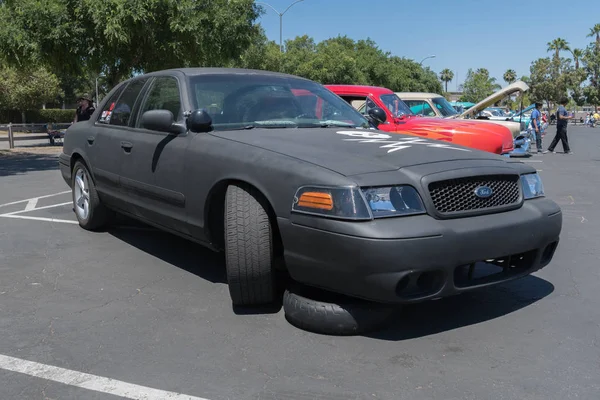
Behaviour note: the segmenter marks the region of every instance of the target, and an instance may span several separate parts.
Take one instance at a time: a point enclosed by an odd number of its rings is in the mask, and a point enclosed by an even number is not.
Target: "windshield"
[[[405,103],[395,94],[383,94],[385,95],[380,95],[380,99],[392,114],[395,117],[400,117],[406,115],[415,115]]]
[[[432,100],[434,104],[439,111],[442,115],[442,116],[446,117],[458,114],[454,107],[443,97],[434,97]]]
[[[306,128],[336,126],[369,128],[368,120],[346,102],[321,85],[311,81],[292,77],[254,74],[216,74],[214,75],[199,75],[190,78],[190,84],[193,95],[194,108],[204,109],[211,115],[214,131],[232,130],[236,129],[298,127]]]

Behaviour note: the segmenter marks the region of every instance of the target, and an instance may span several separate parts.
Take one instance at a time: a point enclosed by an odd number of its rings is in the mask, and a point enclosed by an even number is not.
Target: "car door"
[[[355,94],[357,95],[339,95],[355,108],[359,112],[364,116],[367,117],[369,116],[369,111],[374,108],[378,107],[382,109],[386,114],[386,121],[379,125],[377,129],[385,131],[395,131],[395,125],[389,121],[393,121],[392,115],[389,109],[382,104],[380,100],[379,103],[376,98],[375,98],[370,95],[361,95]]]
[[[119,98],[128,84],[124,83],[114,90],[104,105],[98,117],[86,138],[86,151],[92,174],[94,178],[97,190],[103,198],[103,201],[113,204],[120,197],[118,193],[119,185],[119,171],[121,159],[119,153],[119,145],[110,124],[110,120],[111,114]]]
[[[146,129],[141,124],[141,118],[144,112],[159,109],[172,111],[176,122],[184,122],[180,83],[177,76],[155,76],[146,91],[137,111],[136,120],[127,136],[121,167],[120,182],[129,195],[134,214],[142,218],[169,229],[188,234],[189,230],[186,220],[184,187],[192,184],[189,177],[184,177],[184,167],[185,153],[190,139],[189,133],[173,134]]]
[[[132,120],[132,111],[144,86],[150,78],[137,78],[130,81],[124,86],[116,100],[109,99],[100,115],[97,125],[99,144],[101,148],[97,153],[102,168],[97,170],[96,179],[100,182],[105,182],[110,188],[107,192],[108,201],[114,206],[125,211],[130,211],[130,201],[128,193],[124,191],[120,178],[124,156],[128,151],[124,143],[127,143],[132,129],[129,125]]]

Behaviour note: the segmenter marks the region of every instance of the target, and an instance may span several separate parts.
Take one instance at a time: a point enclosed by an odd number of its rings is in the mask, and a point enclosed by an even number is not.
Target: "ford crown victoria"
[[[65,182],[72,188],[74,211],[81,227],[92,231],[105,225],[116,211],[224,253],[230,296],[235,305],[267,304],[275,299],[275,271],[284,268],[295,282],[381,303],[399,304],[437,298],[525,276],[549,264],[558,245],[563,220],[559,206],[544,195],[543,183],[533,167],[494,154],[449,143],[375,129],[382,110],[374,109],[365,117],[320,84],[298,77],[263,71],[206,68],[165,70],[138,76],[118,84],[99,105],[91,119],[74,124],[68,129],[59,166]]]

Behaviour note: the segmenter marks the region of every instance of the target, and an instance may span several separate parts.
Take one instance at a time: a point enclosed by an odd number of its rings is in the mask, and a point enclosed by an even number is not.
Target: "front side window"
[[[391,112],[394,117],[401,117],[405,115],[414,115],[414,114],[405,102],[404,102],[395,94],[383,94],[385,95],[380,95],[380,99],[386,107]]]
[[[442,116],[447,117],[458,114],[457,113],[457,112],[451,104],[443,97],[436,97],[432,99],[432,100],[434,104]]]
[[[423,100],[405,100],[405,103],[409,106],[412,113],[425,116],[432,117],[436,116],[436,114],[427,101]]]
[[[368,121],[343,100],[321,85],[312,81],[286,76],[233,74],[222,75],[196,75],[190,79],[195,109],[205,109],[211,115],[214,131],[267,127],[300,127],[307,128],[325,126],[368,127]]]
[[[121,95],[113,108],[110,120],[110,125],[123,126],[128,126],[130,122],[130,117],[136,101],[146,81],[145,79],[136,79],[129,83],[128,85]]]
[[[157,77],[149,90],[148,95],[140,115],[149,110],[168,110],[172,112],[176,121],[180,121],[183,115],[181,103],[179,86],[175,77]]]

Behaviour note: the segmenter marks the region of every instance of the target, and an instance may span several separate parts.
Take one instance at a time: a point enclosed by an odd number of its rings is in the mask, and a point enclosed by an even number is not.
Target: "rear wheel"
[[[107,223],[109,215],[108,209],[101,203],[93,181],[86,165],[81,161],[77,161],[74,166],[72,173],[72,193],[74,210],[80,226],[87,230],[95,230],[103,226]]]
[[[260,196],[256,190],[247,185],[230,185],[227,189],[225,201],[225,250],[227,277],[231,299],[234,305],[241,306],[247,306],[267,304],[274,301],[275,295],[273,260],[273,236],[271,222],[266,208]]]

